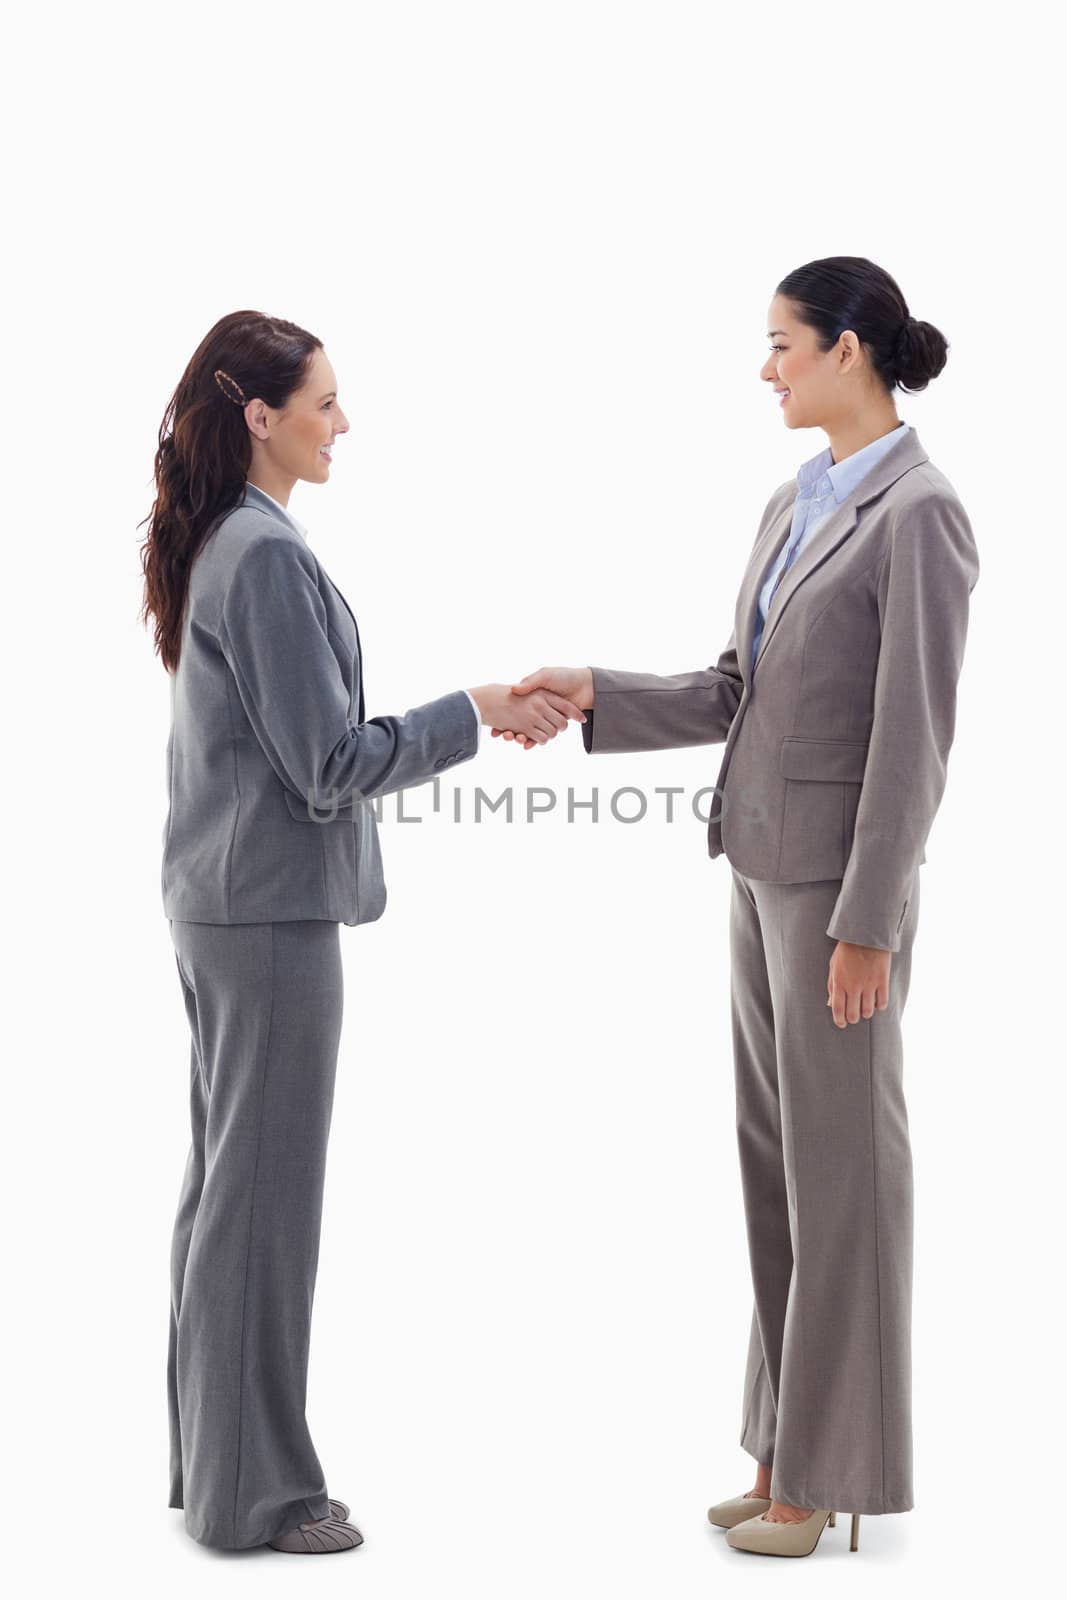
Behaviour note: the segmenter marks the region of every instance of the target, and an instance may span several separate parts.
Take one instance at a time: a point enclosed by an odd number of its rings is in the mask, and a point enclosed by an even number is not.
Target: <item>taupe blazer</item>
[[[172,722],[165,755],[169,803],[164,829],[161,886],[165,915],[172,919],[219,924],[325,918],[353,925],[380,918],[387,900],[376,819],[368,799],[424,782],[478,754],[480,728],[473,701],[462,687],[400,715],[364,718],[362,659],[355,616],[284,509],[249,482],[240,503],[219,521],[192,564],[178,666],[171,679]]]
[[[842,880],[827,932],[831,937],[896,951],[915,869],[925,861],[925,841],[944,792],[968,622],[969,598],[980,572],[972,526],[952,486],[927,456],[912,426],[812,535],[786,573],[770,605],[754,668],[750,666],[759,592],[790,530],[797,479],[780,484],[765,508],[740,587],[730,639],[714,667],[669,676],[593,667],[595,705],[581,731],[590,754],[725,743],[708,828],[708,855],[722,855],[748,877],[779,883]]]

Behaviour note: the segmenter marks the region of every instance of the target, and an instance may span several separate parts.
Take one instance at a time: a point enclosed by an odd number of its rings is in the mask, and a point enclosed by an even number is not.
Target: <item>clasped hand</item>
[[[586,722],[584,711],[593,707],[593,686],[591,668],[540,668],[512,685],[487,685],[471,691],[482,713],[482,722],[490,724],[492,734],[517,743],[527,749],[546,743],[571,721]]]

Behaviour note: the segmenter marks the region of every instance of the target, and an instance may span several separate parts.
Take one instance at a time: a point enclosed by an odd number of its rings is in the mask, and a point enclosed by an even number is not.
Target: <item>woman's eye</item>
[[[777,344],[773,344],[769,347],[771,351],[781,351],[784,347]]]

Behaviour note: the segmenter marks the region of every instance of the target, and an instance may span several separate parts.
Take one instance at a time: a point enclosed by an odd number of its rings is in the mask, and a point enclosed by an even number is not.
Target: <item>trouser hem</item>
[[[800,1507],[831,1509],[846,1514],[875,1515],[902,1513],[914,1509],[914,1503],[910,1496],[884,1497],[858,1497],[848,1491],[820,1486],[793,1485],[772,1475],[771,1498],[782,1504]]]
[[[304,1522],[320,1520],[330,1515],[329,1499],[324,1495],[317,1504],[311,1500],[297,1502],[303,1511],[291,1505],[274,1523],[265,1526],[259,1531],[246,1533],[239,1537],[232,1536],[220,1537],[218,1529],[186,1519],[186,1531],[195,1542],[209,1548],[238,1550],[259,1547],[283,1533],[291,1531]]]

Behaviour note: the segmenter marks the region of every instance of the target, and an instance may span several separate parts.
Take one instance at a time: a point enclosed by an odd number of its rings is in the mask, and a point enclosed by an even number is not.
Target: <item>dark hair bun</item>
[[[792,302],[797,320],[816,329],[818,352],[831,351],[845,328],[853,330],[866,349],[872,372],[890,394],[897,387],[912,392],[923,389],[946,365],[949,346],[941,332],[931,324],[910,317],[904,296],[896,280],[884,269],[864,256],[833,256],[810,261],[788,273],[777,286],[776,293]]]
[[[893,360],[895,382],[903,390],[914,392],[925,388],[943,369],[947,361],[948,344],[941,332],[932,324],[909,317],[902,326],[898,335]]]

